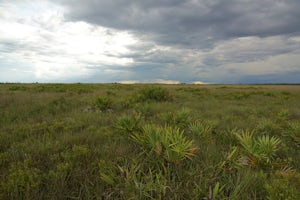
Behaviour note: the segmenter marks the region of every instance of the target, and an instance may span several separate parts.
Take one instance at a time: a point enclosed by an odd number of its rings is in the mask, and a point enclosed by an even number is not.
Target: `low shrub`
[[[139,102],[151,101],[162,102],[167,101],[172,99],[170,94],[168,90],[162,87],[156,86],[149,86],[143,88],[136,93],[135,94],[135,99]]]

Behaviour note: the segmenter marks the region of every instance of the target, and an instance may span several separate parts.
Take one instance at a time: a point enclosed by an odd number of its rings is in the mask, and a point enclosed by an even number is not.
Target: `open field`
[[[85,84],[0,84],[0,199],[211,199],[300,199],[300,85],[159,85]]]

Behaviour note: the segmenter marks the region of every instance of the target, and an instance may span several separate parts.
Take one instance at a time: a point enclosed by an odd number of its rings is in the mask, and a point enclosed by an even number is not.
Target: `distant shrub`
[[[184,107],[174,113],[173,116],[173,123],[178,126],[180,127],[184,127],[188,126],[189,123],[191,119],[191,110],[187,108]]]
[[[114,92],[110,91],[106,91],[106,95],[109,96],[116,96],[118,95]]]
[[[275,123],[271,120],[267,118],[264,118],[260,120],[257,125],[257,131],[262,132],[260,133],[274,134],[275,134],[275,133],[280,131],[280,126],[276,123]]]
[[[78,89],[77,94],[87,94],[91,92],[89,89]]]
[[[160,119],[170,125],[174,125],[179,127],[182,128],[187,127],[191,120],[191,110],[187,108],[184,107],[174,112],[161,113],[159,117]]]
[[[161,102],[171,100],[171,96],[168,90],[164,88],[157,86],[150,86],[143,88],[136,93],[135,96],[136,100],[141,102],[148,101],[152,101]]]
[[[13,86],[8,89],[11,91],[26,91],[27,89],[27,87],[21,86],[15,85],[17,86]]]
[[[124,108],[129,108],[134,107],[132,106],[136,103],[135,102],[134,98],[122,98],[121,101],[121,106]]]
[[[276,121],[279,123],[285,123],[287,120],[289,116],[289,111],[287,109],[283,109],[278,113],[277,113],[276,117]]]
[[[70,102],[65,99],[67,98],[61,97],[59,98],[58,98],[48,103],[50,104],[47,105],[47,109],[48,113],[49,113],[54,115],[59,113],[63,111],[66,111],[68,106],[70,105]]]
[[[238,100],[242,100],[246,99],[250,97],[250,94],[245,92],[237,92],[232,94],[233,99]]]
[[[100,111],[105,111],[112,108],[113,103],[111,99],[109,97],[105,96],[103,97],[98,97],[95,101],[94,105],[96,108],[102,110]]]
[[[264,92],[263,95],[269,97],[276,97],[277,95],[277,93],[273,92]]]

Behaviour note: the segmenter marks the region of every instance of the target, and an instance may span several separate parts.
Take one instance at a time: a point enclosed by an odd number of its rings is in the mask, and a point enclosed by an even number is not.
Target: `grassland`
[[[300,86],[294,85],[137,85],[101,84],[0,84],[0,199],[210,199],[300,199]]]

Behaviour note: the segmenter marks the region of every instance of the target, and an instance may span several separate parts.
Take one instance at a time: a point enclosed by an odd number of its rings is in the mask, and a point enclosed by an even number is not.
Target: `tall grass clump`
[[[163,199],[166,197],[168,188],[166,179],[162,172],[151,169],[151,167],[144,169],[141,164],[134,160],[130,163],[131,162],[126,162],[122,165],[118,165],[102,160],[99,163],[100,172],[100,176],[103,182],[107,184],[106,189],[104,195],[110,197],[114,199]]]

